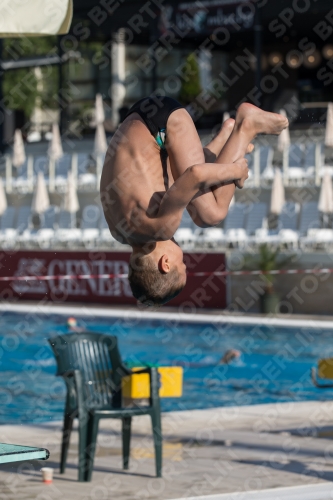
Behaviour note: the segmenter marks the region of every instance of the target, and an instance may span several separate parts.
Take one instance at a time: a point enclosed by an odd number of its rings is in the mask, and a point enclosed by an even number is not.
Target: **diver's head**
[[[179,294],[186,284],[186,267],[183,261],[183,252],[174,240],[158,241],[148,245],[143,248],[133,248],[133,252],[130,259],[129,268],[129,280],[132,292],[134,297],[143,304],[161,306]]]

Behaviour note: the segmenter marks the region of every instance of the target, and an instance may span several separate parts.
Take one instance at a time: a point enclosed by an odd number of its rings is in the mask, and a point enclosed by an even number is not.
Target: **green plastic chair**
[[[57,375],[64,378],[67,388],[61,456],[60,473],[64,473],[67,459],[70,437],[74,419],[79,418],[79,466],[78,477],[79,481],[91,481],[99,422],[103,418],[116,418],[122,420],[122,433],[123,465],[124,469],[128,469],[129,465],[131,429],[131,421],[133,416],[151,415],[155,451],[156,471],[156,477],[162,477],[162,439],[158,373],[156,367],[146,368],[135,373],[148,373],[150,377],[150,396],[149,406],[138,406],[131,408],[122,408],[121,378],[132,373],[122,362],[118,348],[117,337],[97,333],[86,332],[82,333],[72,333],[48,339],[56,358],[58,368]]]

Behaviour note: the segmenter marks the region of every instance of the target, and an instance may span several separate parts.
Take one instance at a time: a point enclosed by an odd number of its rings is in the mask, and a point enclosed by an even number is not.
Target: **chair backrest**
[[[97,205],[88,205],[84,207],[82,215],[81,224],[81,229],[90,229],[99,228],[99,222],[101,215],[101,211],[99,206]]]
[[[279,229],[290,229],[296,232],[298,225],[297,223],[298,221],[299,205],[292,202],[288,202],[284,204],[284,205],[278,219],[278,225]]]
[[[294,143],[295,144],[290,144],[289,148],[288,157],[289,167],[299,167],[303,166],[304,154],[304,147],[302,144],[298,144]]]
[[[34,157],[34,173],[37,174],[40,172],[41,172],[45,175],[46,175],[48,170],[48,166],[49,160],[47,156],[38,156]]]
[[[83,174],[87,172],[88,167],[90,163],[90,159],[89,154],[85,153],[78,153],[78,174]]]
[[[247,239],[247,235],[245,229],[237,228],[239,229],[233,228],[228,230],[227,235],[230,238],[246,240]]]
[[[219,241],[223,239],[224,234],[222,228],[212,227],[210,228],[206,228],[202,230],[202,234],[203,238],[209,241]]]
[[[14,207],[7,207],[1,217],[0,230],[13,229],[15,228],[15,224],[14,224],[16,212],[16,208]]]
[[[81,374],[86,402],[91,406],[97,406],[110,405],[113,400],[114,405],[120,405],[120,389],[121,379],[124,374],[125,369],[122,363],[118,347],[117,337],[103,334],[88,332],[81,333],[72,333],[55,337],[48,339],[56,359],[57,363],[57,374],[62,375],[71,370],[79,370]]]
[[[300,220],[299,229],[299,233],[302,235],[306,235],[308,230],[312,228],[320,228],[320,215],[318,209],[318,202],[307,202],[302,205]]]
[[[270,168],[272,165],[273,156],[274,152],[272,147],[268,146],[261,146],[260,149],[260,156],[259,154],[260,160],[260,172],[262,173],[266,168]]]
[[[311,143],[306,145],[304,161],[304,167],[306,168],[315,166],[315,155],[316,145],[315,143]]]
[[[30,221],[31,217],[31,207],[27,205],[28,206],[24,205],[19,208],[17,217],[16,226],[17,231],[20,233],[24,232],[29,226]]]
[[[41,229],[54,229],[56,220],[56,218],[58,211],[58,207],[52,205],[43,213],[43,217],[41,223]]]
[[[262,202],[250,205],[246,225],[246,231],[248,235],[254,234],[256,230],[262,227],[264,219],[267,215],[267,204]]]
[[[60,229],[72,229],[76,227],[76,214],[71,213],[65,210],[61,210],[59,214],[58,223],[59,230]]]
[[[245,217],[246,205],[243,203],[234,203],[229,209],[229,210],[224,223],[224,230],[227,231],[232,228],[244,228]]]
[[[22,165],[13,169],[13,172],[14,176],[16,172],[16,177],[20,177],[26,179],[27,179],[27,172],[28,161],[27,157]]]
[[[65,154],[55,162],[55,173],[56,177],[63,177],[67,178],[68,173],[71,167],[71,158],[72,158],[70,154]]]

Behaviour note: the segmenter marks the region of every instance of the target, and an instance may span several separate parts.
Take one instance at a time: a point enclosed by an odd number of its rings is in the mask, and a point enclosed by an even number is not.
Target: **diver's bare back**
[[[105,159],[101,180],[101,197],[105,216],[113,237],[121,243],[127,243],[132,245],[144,243],[155,238],[149,220],[158,212],[159,202],[165,192],[165,188],[159,147],[140,116],[136,112],[127,117],[118,129],[111,141]],[[146,213],[149,207],[149,215]]]

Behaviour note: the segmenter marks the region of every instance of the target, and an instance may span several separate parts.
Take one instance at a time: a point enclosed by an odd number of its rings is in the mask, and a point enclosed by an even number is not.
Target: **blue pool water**
[[[333,356],[332,334],[329,330],[259,326],[247,326],[224,324],[216,325],[159,321],[100,318],[77,319],[83,327],[90,330],[118,336],[122,357],[132,365],[154,363],[165,365],[180,364],[184,366],[184,393],[181,399],[162,399],[163,411],[278,402],[333,399],[333,391],[314,388],[310,378],[310,368],[315,366],[319,358]],[[14,313],[3,313],[0,318],[0,361],[1,365],[0,388],[0,423],[12,423],[55,420],[61,419],[64,405],[65,387],[62,379],[55,377],[56,365],[46,338],[68,331],[65,316],[57,315],[30,315]],[[240,358],[229,365],[218,365],[219,360],[226,350],[231,348],[239,349],[242,353]]]

